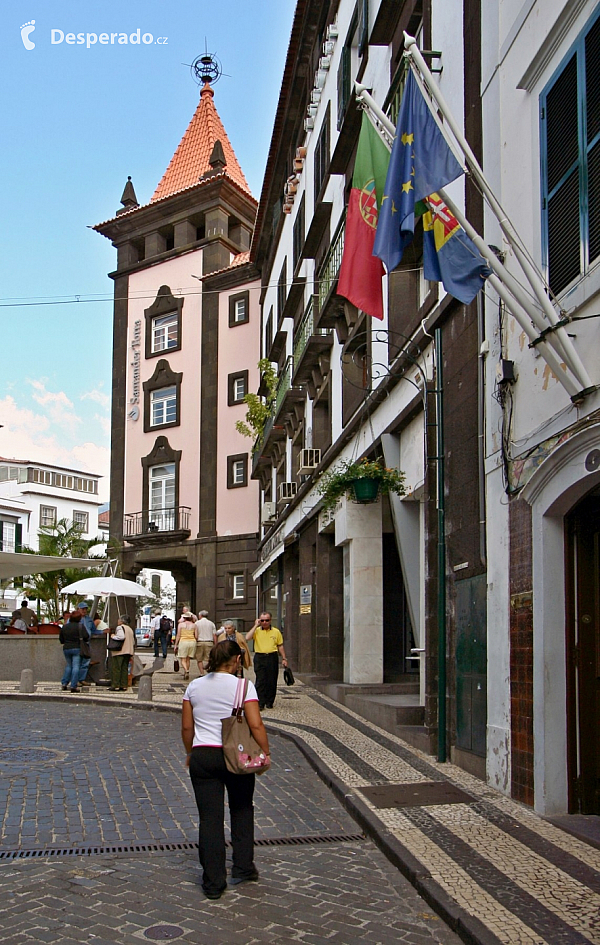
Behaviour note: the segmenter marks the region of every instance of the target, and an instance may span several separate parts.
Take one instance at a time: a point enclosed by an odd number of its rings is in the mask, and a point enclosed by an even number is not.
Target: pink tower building
[[[205,81],[195,113],[150,201],[140,205],[129,178],[116,216],[94,227],[117,247],[117,269],[109,275],[114,281],[113,385],[110,522],[111,537],[119,542],[123,575],[132,578],[143,568],[170,570],[177,582],[177,613],[187,603],[195,612],[204,608],[216,622],[228,617],[249,621],[255,616],[256,598],[251,574],[256,558],[258,523],[258,484],[250,479],[250,441],[237,433],[235,423],[245,415],[244,395],[259,386],[259,279],[248,258],[257,206],[214,104],[214,89]]]

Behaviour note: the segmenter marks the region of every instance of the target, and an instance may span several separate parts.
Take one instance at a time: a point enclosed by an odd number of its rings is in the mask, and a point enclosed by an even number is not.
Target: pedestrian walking
[[[254,862],[254,822],[253,801],[255,773],[233,774],[227,769],[223,751],[221,720],[231,716],[238,684],[236,675],[242,656],[241,649],[234,640],[217,644],[212,650],[208,662],[208,673],[189,684],[184,695],[182,711],[182,737],[199,814],[199,857],[203,872],[202,885],[207,899],[218,900],[227,886],[226,853],[224,830],[224,795],[227,788],[230,813],[233,864],[230,882],[233,886],[260,878]],[[244,709],[246,720],[254,738],[270,761],[268,737],[258,709],[258,698],[255,687],[248,680]]]
[[[153,633],[154,647],[154,655],[157,659],[159,655],[159,643],[161,648],[163,658],[166,659],[168,647],[172,630],[172,621],[160,610],[155,610],[150,626]]]
[[[211,650],[217,641],[216,627],[214,623],[208,619],[208,611],[203,610],[198,613],[198,619],[195,624],[196,628],[196,637],[197,641],[196,658],[199,672],[201,676],[205,674],[208,661]]]
[[[194,615],[188,611],[184,611],[178,624],[177,634],[175,642],[174,653],[180,658],[184,674],[184,680],[189,679],[190,661],[195,657],[197,644],[196,637],[196,627]]]
[[[279,666],[278,653],[281,654],[284,667],[288,665],[283,644],[283,638],[280,631],[271,624],[271,612],[264,611],[255,622],[252,628],[246,635],[247,642],[254,640],[254,666],[256,677],[256,685],[259,701],[259,708],[273,708],[276,696]]]
[[[65,660],[65,668],[61,682],[62,691],[66,691],[70,688],[71,693],[77,693],[83,691],[78,685],[80,676],[81,654],[81,645],[88,640],[87,632],[81,621],[82,615],[79,610],[75,610],[70,616],[69,620],[62,626],[59,632],[59,640],[63,647],[63,653]]]
[[[242,652],[242,658],[239,669],[239,676],[243,677],[244,673],[244,669],[249,669],[252,664],[250,652],[245,635],[236,631],[234,623],[230,620],[225,620],[217,636],[217,642],[222,642],[226,640],[234,640],[239,645]]]
[[[112,650],[111,655],[111,685],[108,691],[127,691],[128,685],[128,668],[130,659],[134,655],[135,641],[133,631],[129,625],[129,617],[123,614],[118,620],[116,630],[112,633],[109,627],[107,631],[110,640],[123,642],[119,650]]]

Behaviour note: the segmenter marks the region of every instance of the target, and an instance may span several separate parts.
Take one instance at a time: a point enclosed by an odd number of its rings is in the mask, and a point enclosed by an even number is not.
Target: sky
[[[106,274],[116,268],[116,254],[109,241],[89,228],[115,215],[128,174],[132,179],[140,204],[148,201],[168,164],[196,108],[199,92],[188,67],[206,48],[220,59],[224,74],[215,85],[215,104],[254,195],[259,199],[296,0],[218,0],[180,0],[169,4],[152,0],[85,2],[78,0],[13,0],[0,6],[0,92],[2,123],[0,134],[0,318],[3,361],[0,380],[0,456],[54,463],[100,473],[100,498],[108,499],[109,479],[112,318],[112,282]]]

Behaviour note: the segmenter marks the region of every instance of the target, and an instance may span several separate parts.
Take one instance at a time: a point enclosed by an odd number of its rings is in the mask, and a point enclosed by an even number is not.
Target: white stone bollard
[[[139,680],[138,697],[138,701],[151,702],[152,700],[152,675],[142,675]]]
[[[21,671],[20,686],[20,693],[34,693],[35,689],[33,677],[33,670],[29,669],[25,669]]]

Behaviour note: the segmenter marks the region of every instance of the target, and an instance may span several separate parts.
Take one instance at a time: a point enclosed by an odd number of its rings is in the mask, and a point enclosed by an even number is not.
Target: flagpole
[[[516,279],[504,266],[488,246],[465,216],[442,188],[440,195],[461,226],[487,261],[496,275],[489,278],[490,283],[505,303],[532,343],[540,338],[538,333],[544,330],[543,316],[535,307]],[[576,397],[580,398],[581,390],[565,373],[560,366],[559,358],[563,358],[579,385],[581,382],[567,354],[551,332],[538,345],[543,351],[545,359],[572,398]],[[529,323],[524,315],[529,317]]]
[[[429,92],[436,101],[447,123],[455,137],[469,164],[471,172],[481,187],[501,228],[516,256],[523,271],[551,325],[556,328],[556,332],[560,339],[565,353],[569,352],[572,363],[576,369],[574,372],[585,390],[594,386],[591,379],[564,327],[557,327],[559,318],[547,294],[547,290],[538,274],[532,266],[520,244],[520,238],[494,194],[475,156],[454,119],[442,93],[435,82],[414,38],[405,32],[405,50],[412,60],[420,69]]]

